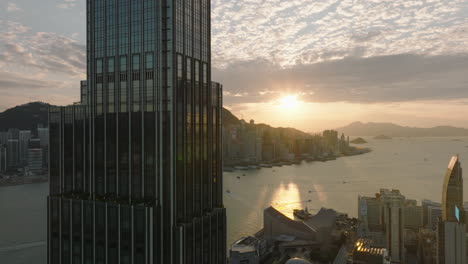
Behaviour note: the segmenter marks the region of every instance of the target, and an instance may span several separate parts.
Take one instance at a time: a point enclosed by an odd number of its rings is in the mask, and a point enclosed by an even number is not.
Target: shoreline
[[[298,165],[304,161],[308,163],[311,162],[325,162],[329,161],[334,160],[341,157],[348,157],[362,155],[369,153],[373,151],[371,148],[361,148],[353,147],[349,152],[341,153],[337,155],[332,155],[319,157],[305,156],[300,158],[296,158],[291,160],[277,160],[273,162],[253,163],[243,162],[235,163],[231,163],[227,166],[223,166],[223,172],[232,172],[237,171],[258,169],[265,168],[279,167],[283,166]]]
[[[48,176],[43,176],[41,177],[17,177],[13,179],[9,179],[5,180],[4,179],[0,180],[0,188],[3,187],[10,187],[22,185],[32,184],[43,183],[48,182]]]

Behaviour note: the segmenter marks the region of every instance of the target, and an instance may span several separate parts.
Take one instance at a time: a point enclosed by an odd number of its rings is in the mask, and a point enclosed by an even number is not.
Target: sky
[[[373,122],[392,122],[409,126],[427,127],[439,125],[452,125],[468,128],[468,15],[468,0],[426,0],[422,1],[400,0],[212,0],[212,79],[224,84],[224,105],[239,117],[278,126],[290,126],[312,132],[343,126],[354,121]],[[85,45],[85,0],[0,0],[0,110],[19,104],[37,100],[62,105],[78,101],[79,93],[79,80],[85,79],[86,52]]]

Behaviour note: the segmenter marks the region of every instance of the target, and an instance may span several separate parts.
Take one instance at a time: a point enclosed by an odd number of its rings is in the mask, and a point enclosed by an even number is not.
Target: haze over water
[[[331,208],[357,217],[357,195],[374,195],[380,188],[399,189],[408,199],[416,199],[419,205],[422,199],[430,199],[439,202],[441,198],[442,180],[446,169],[452,155],[460,154],[462,166],[468,169],[468,138],[460,138],[456,141],[452,138],[397,138],[390,140],[377,140],[365,138],[370,142],[362,147],[372,147],[373,152],[364,155],[340,158],[335,161],[304,163],[300,165],[278,167],[249,171],[239,171],[224,174],[224,203],[227,209],[228,233],[228,245],[243,236],[254,234],[263,226],[263,209],[272,205],[291,216],[294,208],[302,208],[306,206],[310,209]],[[16,264],[29,263],[46,264],[46,198],[49,184],[39,184],[0,188],[0,263]],[[465,190],[468,185],[468,180],[465,180]],[[468,179],[468,174],[464,173],[465,179]]]

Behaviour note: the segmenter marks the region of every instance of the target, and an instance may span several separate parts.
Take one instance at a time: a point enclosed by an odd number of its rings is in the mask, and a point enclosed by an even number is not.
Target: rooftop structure
[[[230,254],[230,264],[241,264],[245,263],[254,264],[258,264],[263,256],[265,256],[267,248],[267,244],[265,240],[255,237],[250,236],[242,238],[234,243],[231,247]]]
[[[390,264],[390,259],[388,255],[387,249],[378,247],[374,247],[371,240],[363,239],[361,238],[356,241],[355,246],[353,252],[353,263],[358,264]]]

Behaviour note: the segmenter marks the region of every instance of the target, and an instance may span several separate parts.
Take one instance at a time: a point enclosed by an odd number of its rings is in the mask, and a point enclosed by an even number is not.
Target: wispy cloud
[[[63,73],[74,77],[83,75],[85,68],[86,53],[84,45],[75,42],[77,41],[55,33],[45,32],[31,32],[30,29],[18,23],[9,21],[0,21],[0,39],[2,44],[0,44],[0,68],[11,68],[16,65],[19,69],[32,70],[43,73]]]
[[[10,2],[8,2],[7,7],[7,11],[10,12],[14,12],[21,11],[21,7],[20,9],[17,4]]]
[[[76,3],[76,0],[64,0],[56,6],[59,8],[62,9],[69,9],[75,7]]]
[[[86,54],[84,45],[80,44],[75,40],[56,33],[46,32],[35,32],[18,22],[0,20],[0,88],[2,96],[0,103],[12,105],[25,102],[25,95],[53,103],[60,104],[72,103],[76,99],[79,80],[85,78],[86,60]]]

